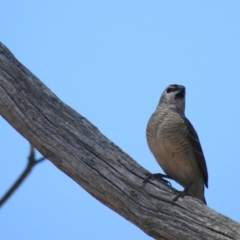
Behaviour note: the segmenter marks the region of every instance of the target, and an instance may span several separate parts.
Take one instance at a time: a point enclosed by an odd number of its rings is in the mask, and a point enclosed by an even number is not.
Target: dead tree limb
[[[4,45],[0,43],[0,114],[44,156],[75,181],[93,196],[107,206],[140,228],[149,235],[157,239],[240,239],[240,224],[212,210],[197,200],[187,196],[175,203],[171,201],[175,195],[173,189],[158,182],[147,183],[143,189],[142,184],[144,174],[148,171],[143,168],[107,138],[94,126],[89,121],[58,99],[41,81],[22,65]]]

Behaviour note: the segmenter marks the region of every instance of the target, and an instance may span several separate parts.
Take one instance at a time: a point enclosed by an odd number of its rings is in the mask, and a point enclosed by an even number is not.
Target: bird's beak
[[[176,95],[177,98],[184,98],[185,96],[185,87],[183,86],[179,86],[179,89],[177,94]]]

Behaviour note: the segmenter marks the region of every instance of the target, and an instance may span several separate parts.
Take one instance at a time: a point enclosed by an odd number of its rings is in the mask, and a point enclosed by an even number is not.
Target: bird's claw
[[[183,198],[187,193],[184,191],[182,191],[178,193],[172,200],[174,202],[176,202],[179,198]]]
[[[185,197],[188,193],[189,187],[190,189],[191,184],[190,184],[182,191],[178,191],[178,193],[172,200],[173,202],[177,201],[180,197],[183,198],[184,198],[184,195]]]
[[[144,187],[146,183],[150,181],[151,180],[158,180],[162,182],[167,185],[171,186],[171,183],[165,179],[164,178],[164,177],[171,178],[167,175],[166,175],[159,173],[154,174],[148,173],[144,174],[146,175],[146,177],[143,181],[142,186]]]

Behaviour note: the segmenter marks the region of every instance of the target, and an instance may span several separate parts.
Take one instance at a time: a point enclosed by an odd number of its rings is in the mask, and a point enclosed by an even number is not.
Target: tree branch
[[[175,204],[171,201],[175,195],[175,191],[170,187],[157,182],[147,183],[143,189],[142,185],[143,179],[147,171],[103,135],[89,121],[59,100],[43,83],[20,63],[15,58],[5,46],[0,43],[0,114],[41,153],[60,169],[80,185],[93,196],[119,214],[136,225],[149,235],[158,239],[240,239],[240,224],[212,210],[197,200],[187,196],[182,200],[178,200]]]
[[[39,163],[46,159],[47,158],[43,157],[37,160],[35,158],[35,154],[33,146],[31,146],[30,150],[30,154],[28,158],[28,163],[25,169],[16,181],[12,186],[5,194],[0,200],[0,208],[5,203],[14,192],[26,178],[29,174],[34,166]]]

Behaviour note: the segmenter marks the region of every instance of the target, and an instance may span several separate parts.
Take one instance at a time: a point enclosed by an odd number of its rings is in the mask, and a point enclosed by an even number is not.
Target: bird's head
[[[159,106],[165,108],[169,108],[175,110],[180,113],[183,114],[184,114],[185,106],[185,88],[184,86],[175,84],[171,84],[166,88],[162,94],[159,102]]]

